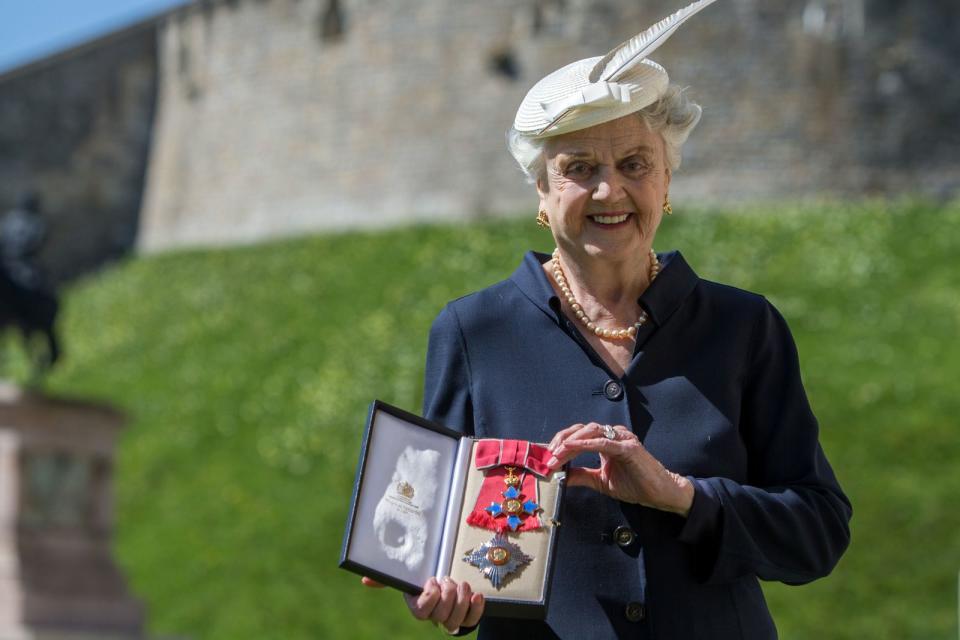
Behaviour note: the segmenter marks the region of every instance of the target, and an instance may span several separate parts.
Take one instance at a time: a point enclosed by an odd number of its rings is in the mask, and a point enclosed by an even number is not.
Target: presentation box
[[[416,596],[431,576],[469,582],[473,591],[485,594],[485,615],[541,619],[545,616],[560,520],[560,511],[567,469],[550,472],[544,464],[549,455],[544,446],[522,441],[472,438],[377,400],[371,404],[364,434],[339,566]]]

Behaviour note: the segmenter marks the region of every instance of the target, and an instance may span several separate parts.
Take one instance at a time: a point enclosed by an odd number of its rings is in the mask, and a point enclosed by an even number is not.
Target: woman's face
[[[663,140],[660,135],[651,132],[637,115],[633,114],[579,131],[550,138],[545,146],[546,176],[537,185],[541,209],[546,211],[557,246],[571,257],[603,257],[616,260],[638,255],[645,256],[652,245],[654,236],[663,214],[662,209],[670,181],[670,171],[666,166]]]

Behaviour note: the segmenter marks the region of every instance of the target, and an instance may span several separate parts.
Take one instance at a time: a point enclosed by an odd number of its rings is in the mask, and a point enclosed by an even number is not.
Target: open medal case
[[[367,420],[339,566],[412,594],[419,594],[428,578],[448,576],[469,583],[474,592],[485,594],[485,615],[521,618],[545,618],[566,470],[551,472],[544,466],[549,454],[543,446],[516,440],[474,439],[377,400],[373,402]]]

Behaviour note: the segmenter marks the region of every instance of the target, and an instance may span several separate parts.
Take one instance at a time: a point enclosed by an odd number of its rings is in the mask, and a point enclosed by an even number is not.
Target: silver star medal
[[[505,579],[511,574],[529,563],[533,558],[525,554],[518,545],[511,542],[502,534],[498,533],[489,541],[472,550],[466,552],[463,558],[464,561],[480,569],[481,573],[490,580],[494,587],[499,590]]]

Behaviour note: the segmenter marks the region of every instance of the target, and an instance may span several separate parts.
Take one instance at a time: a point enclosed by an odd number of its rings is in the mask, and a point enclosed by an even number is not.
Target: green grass
[[[355,576],[335,569],[366,406],[374,397],[418,411],[427,328],[445,301],[509,276],[526,248],[551,249],[548,234],[535,228],[531,215],[519,220],[321,236],[231,250],[182,252],[127,261],[71,289],[62,321],[68,357],[47,384],[56,393],[105,399],[128,411],[132,421],[123,435],[118,471],[118,555],[136,593],[148,602],[152,632],[210,639],[419,637],[426,629],[410,619],[397,592],[364,590]],[[764,293],[783,311],[797,338],[808,392],[822,425],[822,442],[855,508],[852,546],[832,576],[806,587],[764,586],[783,638],[949,639],[957,636],[957,575],[960,568],[960,401],[956,382],[960,377],[960,269],[960,209],[907,202],[827,205],[705,214],[682,212],[663,222],[657,249],[680,248],[701,276]]]

